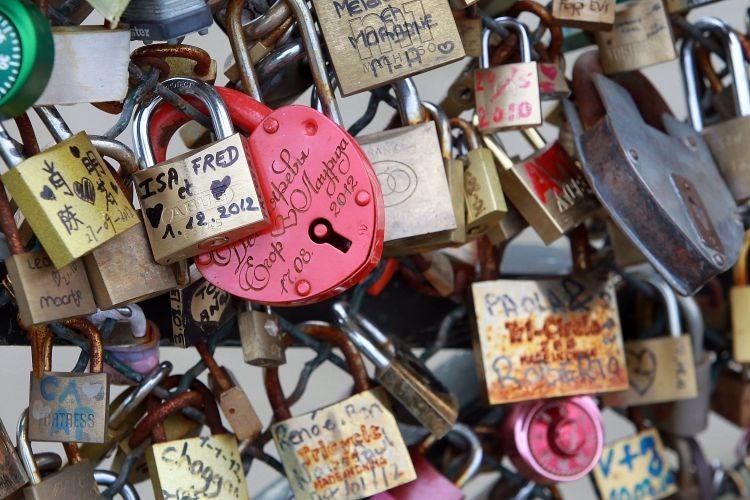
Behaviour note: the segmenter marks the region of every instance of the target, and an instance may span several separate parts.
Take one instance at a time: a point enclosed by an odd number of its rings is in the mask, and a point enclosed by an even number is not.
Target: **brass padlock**
[[[750,367],[744,365],[725,367],[718,376],[711,402],[711,409],[720,415],[741,428],[750,427]]]
[[[734,118],[718,122],[704,128],[704,119],[701,108],[700,95],[695,57],[696,42],[688,36],[681,49],[681,65],[688,103],[690,121],[694,129],[702,134],[714,157],[719,170],[734,198],[740,204],[750,199],[750,165],[745,151],[750,135],[750,88],[740,36],[724,21],[710,16],[696,21],[693,26],[703,32],[718,35],[723,43],[724,52],[733,82],[732,89],[735,108]]]
[[[595,31],[595,37],[600,53],[601,63],[606,75],[638,69],[672,60],[677,57],[670,21],[662,0],[632,0],[617,5],[614,21],[611,31]]]
[[[162,100],[159,96],[138,108],[134,117],[133,134],[136,155],[143,170],[134,173],[137,194],[144,213],[146,229],[156,263],[168,264],[191,257],[215,247],[227,245],[250,235],[268,224],[268,217],[249,165],[249,155],[245,150],[245,142],[239,133],[235,133],[227,110],[221,98],[212,86],[197,80],[179,77],[166,80],[162,84],[173,87],[177,93],[192,95],[202,100],[209,109],[219,140],[209,146],[189,152],[155,166],[153,152],[149,144],[149,117]]]
[[[252,309],[251,303],[247,302],[245,311],[240,312],[237,316],[238,329],[245,363],[260,367],[279,366],[286,363],[285,351],[283,347],[283,334],[281,330],[279,317],[271,312],[270,307],[264,311]]]
[[[475,7],[473,8],[464,6],[460,9],[452,11],[453,17],[456,24],[466,57],[481,57],[481,51],[482,20]]]
[[[4,424],[0,420],[0,495],[4,498],[8,497],[14,492],[23,487],[29,480],[28,476],[20,459],[6,431]]]
[[[552,15],[555,24],[563,26],[577,27],[586,30],[594,31],[611,29],[615,20],[615,0],[553,0],[552,7]]]
[[[474,71],[474,90],[479,130],[484,133],[539,126],[542,122],[540,94],[537,63],[532,61],[531,54],[532,49],[528,28],[513,17],[500,17],[495,20],[499,25],[513,29],[517,32],[520,45],[521,62],[490,67],[489,45],[492,32],[489,28],[484,28],[482,40],[482,54],[479,68]]]
[[[460,129],[468,151],[464,157],[467,163],[464,175],[464,188],[466,208],[466,231],[467,239],[474,239],[485,233],[492,227],[498,224],[507,211],[505,200],[498,173],[492,153],[489,149],[485,148],[480,140],[479,132],[469,123],[458,118],[452,118],[451,125]]]
[[[172,270],[156,263],[151,252],[143,223],[140,219],[138,223],[104,243],[85,256],[83,260],[97,305],[102,309],[109,309],[162,294],[177,286]],[[100,155],[114,157],[120,165],[120,171],[127,174],[124,184],[126,190],[132,187],[132,173],[138,168],[132,151],[125,145],[115,140],[104,137],[91,137],[92,141]],[[66,140],[74,136],[54,106],[34,108],[57,142]]]
[[[744,241],[736,264],[733,270],[733,284],[729,293],[729,298],[732,326],[732,358],[739,363],[750,363],[750,278],[747,267],[750,250],[750,233],[746,233]]]
[[[67,443],[103,443],[106,439],[109,405],[109,390],[108,375],[103,372],[103,346],[100,332],[87,320],[79,319],[62,320],[62,325],[83,335],[89,343],[90,367],[91,373],[84,374],[80,373],[52,372],[52,343],[55,335],[45,327],[32,327],[30,332],[32,345],[32,358],[33,370],[30,375],[29,417],[28,426],[29,438],[34,441],[51,441]]]
[[[357,348],[375,365],[375,377],[388,392],[422,425],[438,438],[442,437],[452,428],[458,417],[457,400],[419,359],[397,341],[385,335],[373,324],[361,315],[350,313],[348,304],[341,302],[333,304],[333,311],[337,322]]]
[[[352,500],[367,497],[415,479],[416,475],[407,449],[389,405],[387,395],[381,387],[371,389],[364,364],[357,350],[340,330],[325,324],[302,326],[304,332],[316,339],[341,349],[354,382],[356,394],[340,402],[298,417],[292,416],[281,386],[278,369],[274,367],[266,368],[264,375],[266,392],[274,412],[275,422],[270,431],[294,493],[294,497],[300,499],[329,498]],[[316,435],[314,441],[296,438],[305,434]]]
[[[4,128],[0,124],[0,150],[9,170],[2,175],[2,180],[57,269],[63,268],[121,232],[139,223],[136,214],[121,191],[93,145],[84,132],[80,132],[33,157],[26,159],[19,153]]]

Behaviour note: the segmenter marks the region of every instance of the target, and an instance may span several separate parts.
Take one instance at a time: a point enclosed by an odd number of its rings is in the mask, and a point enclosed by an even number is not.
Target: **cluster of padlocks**
[[[0,0],[0,343],[31,346],[28,407],[16,422],[0,422],[0,498],[87,500],[91,498],[226,499],[462,499],[470,482],[489,472],[497,475],[485,498],[562,498],[561,485],[588,478],[601,499],[664,498],[750,498],[750,433],[739,442],[734,463],[713,459],[697,442],[712,411],[741,428],[750,428],[750,232],[746,208],[750,195],[750,38],[739,29],[748,6],[735,7],[734,17],[712,15],[712,0],[166,0]],[[307,413],[291,410],[306,391],[330,392],[309,382],[315,369],[328,361],[354,382],[350,397]],[[239,346],[252,376],[236,377],[213,357],[218,346]],[[210,30],[222,30],[231,52],[221,75],[203,38]],[[359,119],[346,127],[335,95],[368,94]],[[102,113],[112,127],[74,132],[63,117]],[[75,346],[78,359],[71,371],[52,371],[53,345]],[[426,72],[445,98],[439,103],[423,101],[412,77]],[[601,415],[605,409],[633,422],[634,432],[612,438]],[[640,70],[679,58],[679,69],[656,85]],[[263,387],[274,416],[262,420],[244,389]],[[663,96],[683,85],[689,115],[674,117]],[[571,252],[550,266],[535,251],[568,239]],[[178,375],[165,346],[179,346],[195,366]],[[364,133],[382,102],[394,115],[383,131]],[[246,475],[259,462],[277,479],[260,489]],[[534,150],[527,158],[511,154],[503,141],[519,137]],[[33,453],[31,442],[62,443],[66,464],[58,452]],[[522,247],[522,265],[509,266],[510,250],[522,239],[539,243]],[[288,347],[315,355],[308,362],[285,365]],[[444,81],[443,65],[465,64],[455,81]],[[295,375],[296,385],[281,387],[281,369]],[[559,136],[548,143],[538,130],[544,123]],[[2,387],[27,383],[17,369]]]

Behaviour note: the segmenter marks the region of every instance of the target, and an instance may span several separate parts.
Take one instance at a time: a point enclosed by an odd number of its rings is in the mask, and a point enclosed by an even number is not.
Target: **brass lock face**
[[[640,0],[626,2],[617,6],[612,31],[595,31],[601,64],[605,74],[610,74],[638,69],[668,61],[677,57],[669,18],[661,0]]]
[[[109,408],[109,386],[106,373],[77,374],[64,372],[44,372],[41,378],[34,377],[33,371],[30,376],[30,388],[28,428],[29,439],[33,441],[73,442],[86,443],[101,443],[106,440]]]
[[[552,14],[555,24],[565,26],[578,27],[583,29],[596,31],[610,29],[615,19],[615,0],[553,0],[552,9]]]
[[[83,131],[61,142],[4,173],[1,179],[25,216],[56,268],[62,268],[113,237],[138,223],[137,215],[123,194],[95,148]]]
[[[314,0],[313,4],[335,70],[342,94],[346,96],[381,86],[390,82],[441,66],[460,59],[465,55],[457,28],[448,3],[440,0],[400,0],[376,6],[358,2],[340,3]]]
[[[243,357],[245,363],[261,367],[285,365],[286,360],[279,320],[277,316],[260,311],[244,311],[237,315],[238,328],[242,345]]]
[[[46,500],[58,498],[84,500],[100,500],[101,496],[94,478],[94,463],[88,460],[83,460],[75,464],[66,465],[59,471],[44,478],[41,483],[29,486],[23,491],[25,500]]]
[[[495,162],[491,151],[485,148],[469,150],[467,155],[468,163],[465,173],[464,191],[466,196],[466,229],[467,237],[476,238],[487,232],[492,227],[498,223],[507,211],[507,208]]]
[[[9,496],[28,482],[28,477],[23,465],[17,454],[14,446],[10,440],[4,425],[0,420],[0,495],[4,498]]]
[[[482,27],[481,18],[468,15],[466,10],[457,10],[452,13],[457,26],[466,57],[479,57],[481,54],[481,43]]]
[[[499,280],[473,283],[472,289],[481,359],[480,376],[484,381],[489,404],[502,404],[543,398],[623,390],[628,388],[627,371],[614,287],[611,277],[603,278],[594,273],[547,280]]]

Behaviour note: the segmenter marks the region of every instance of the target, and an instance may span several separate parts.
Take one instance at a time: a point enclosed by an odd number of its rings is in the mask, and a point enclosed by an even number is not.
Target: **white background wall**
[[[0,350],[0,416],[12,436],[19,415],[28,402],[28,374],[31,368],[29,348],[4,346]],[[311,381],[307,392],[294,409],[296,415],[342,399],[350,388],[350,382],[337,367],[325,365],[316,372]],[[216,355],[218,361],[232,370],[248,394],[262,420],[267,423],[272,415],[263,389],[261,369],[243,364],[240,349],[219,348]],[[698,437],[707,456],[729,464],[735,460],[734,448],[742,433],[717,415],[711,415],[709,428]],[[678,61],[672,61],[644,71],[658,85],[677,117],[685,117],[685,102]],[[84,105],[60,109],[72,129],[101,134],[114,123],[115,118],[90,106]],[[446,92],[446,85],[453,80],[465,63],[460,62],[414,78],[423,99],[439,102]],[[567,244],[563,241],[555,245],[559,252],[540,254],[550,257],[543,262],[539,260],[531,261],[517,245],[542,244],[534,234],[527,231],[518,243],[514,243],[506,257],[506,265],[537,269],[556,265]],[[722,17],[744,32],[744,21],[747,2],[739,0],[727,0],[694,11],[688,19],[709,15]],[[220,70],[230,51],[228,40],[217,26],[213,26],[207,36],[189,36],[185,42],[198,45],[209,51],[219,63]],[[288,353],[288,363],[281,371],[285,391],[291,391],[303,362],[311,357],[309,352],[293,350]],[[171,360],[175,367],[174,373],[181,373],[198,361],[197,353],[193,349],[162,348],[162,359]],[[607,442],[629,435],[634,430],[628,422],[607,410],[604,415]],[[247,478],[252,496],[269,483],[279,477],[275,472],[261,463],[256,463]],[[367,102],[367,95],[360,94],[339,101],[346,124],[350,124],[359,117]],[[55,348],[53,368],[57,370],[70,370],[74,364],[78,353],[74,348]],[[562,487],[566,498],[593,498],[594,493],[587,478]],[[497,479],[495,474],[485,474],[470,483],[467,489],[471,498],[483,498],[483,493]],[[518,135],[509,133],[503,139],[511,154],[530,152]],[[393,113],[383,104],[374,122],[366,131],[374,131],[383,127]],[[32,116],[42,144],[49,144],[51,139],[36,118]],[[59,444],[37,443],[34,451],[50,450],[63,453]],[[142,498],[153,498],[150,484],[138,485]],[[129,129],[118,138],[132,146]],[[543,131],[547,138],[554,138],[556,130],[545,127]],[[98,23],[102,20],[94,14],[87,23]],[[309,103],[309,93],[298,101],[305,104]],[[220,71],[218,85],[227,82]],[[575,56],[574,52],[567,61],[570,69]],[[275,455],[273,445],[269,443],[267,450]],[[112,398],[120,391],[113,387]],[[525,21],[532,25],[536,22],[524,17]],[[133,42],[133,49],[141,44]],[[433,362],[440,363],[439,355]]]

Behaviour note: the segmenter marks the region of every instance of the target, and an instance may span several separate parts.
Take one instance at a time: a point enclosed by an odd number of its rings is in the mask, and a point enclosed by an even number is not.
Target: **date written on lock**
[[[498,404],[561,396],[622,390],[628,387],[627,369],[612,278],[591,274],[544,280],[500,280],[474,283],[472,287],[482,363],[479,375],[484,379],[489,403]]]
[[[541,109],[539,99],[539,80],[537,63],[519,63],[503,65],[488,69],[476,69],[475,74],[475,80],[474,87],[477,106],[476,110],[479,121],[478,128],[483,131],[522,128],[541,123]]]
[[[608,499],[617,499],[646,498],[657,499],[669,496],[677,492],[674,476],[670,468],[670,463],[657,430],[649,429],[635,435],[605,446],[599,463],[593,471],[596,487],[599,493],[599,498]]]
[[[109,397],[109,388],[106,373],[90,374],[83,378],[78,374],[62,372],[45,372],[41,378],[35,377],[32,371],[30,378],[30,400],[28,430],[29,438],[33,441],[76,442],[102,442],[106,434],[107,424],[107,409]]]
[[[376,493],[414,480],[416,476],[409,455],[387,401],[387,397],[382,387],[354,395],[341,402],[302,416],[293,418],[274,425],[271,431],[295,495],[296,499],[334,498],[351,500],[370,496]]]

